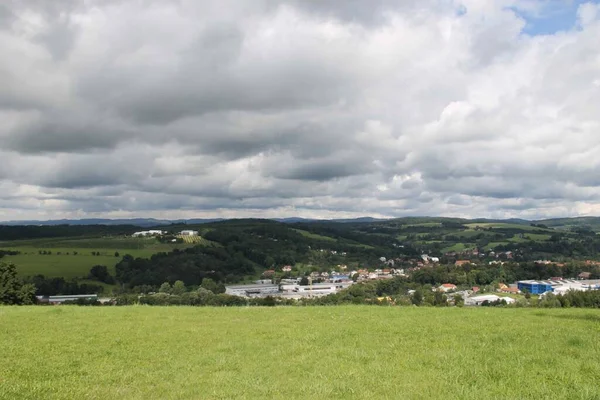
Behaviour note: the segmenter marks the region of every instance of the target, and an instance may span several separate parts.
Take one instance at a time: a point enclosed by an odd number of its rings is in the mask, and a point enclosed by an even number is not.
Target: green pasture
[[[56,238],[0,242],[0,250],[18,250],[21,254],[13,256],[5,256],[3,260],[16,264],[20,275],[25,276],[40,274],[50,277],[61,277],[70,278],[86,276],[93,265],[106,265],[113,274],[115,265],[127,254],[137,257],[148,258],[159,252],[169,252],[176,248],[182,249],[194,245],[189,243],[178,244],[160,243],[154,238],[106,237],[93,238],[87,237],[80,238]],[[40,254],[40,252],[48,252],[52,254]],[[117,258],[114,253],[120,254]],[[92,252],[100,254],[92,255]]]
[[[0,369],[0,399],[410,399],[599,399],[598,379],[600,375],[600,311],[580,309],[410,308],[366,306],[243,308],[146,307],[141,306],[117,307],[0,307],[0,343],[2,350]]]
[[[334,238],[317,234],[307,231],[299,229],[292,229],[295,231],[299,233],[303,236],[311,239],[325,241],[330,242],[334,242],[337,240]]]
[[[95,250],[87,249],[59,248],[45,249],[42,251],[49,251],[53,254],[45,255],[39,254],[40,249],[24,247],[10,248],[3,247],[4,250],[18,250],[22,254],[11,256],[6,256],[1,260],[14,263],[17,267],[18,273],[23,276],[30,276],[40,274],[50,277],[58,277],[71,278],[85,276],[93,265],[104,265],[108,267],[111,274],[114,274],[114,267],[122,258],[126,254],[130,254],[135,257],[150,257],[154,252],[150,250],[110,249]],[[92,251],[101,253],[99,256],[92,255]],[[115,252],[119,252],[119,257],[115,257]]]
[[[529,225],[499,222],[491,222],[489,223],[471,223],[464,225],[474,230],[476,227],[485,228],[490,228],[509,229],[518,230],[526,232],[531,231],[544,231],[549,232],[553,231],[550,229],[535,227]]]

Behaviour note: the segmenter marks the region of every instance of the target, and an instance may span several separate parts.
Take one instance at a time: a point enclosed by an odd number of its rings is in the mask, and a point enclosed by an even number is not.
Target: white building
[[[149,230],[147,231],[142,231],[136,232],[131,236],[136,237],[156,236],[160,236],[166,233],[161,230]]]
[[[180,232],[180,235],[185,236],[198,236],[199,232],[198,231],[190,230],[184,230]]]
[[[292,289],[293,292],[302,294],[311,295],[324,295],[331,294],[335,293],[352,285],[354,282],[339,282],[337,283],[319,283],[305,286],[297,285]]]
[[[279,285],[275,284],[250,284],[248,285],[244,285],[226,286],[226,294],[244,297],[254,297],[264,295],[275,295],[280,292]]]
[[[507,304],[515,303],[516,300],[510,297],[502,297],[495,295],[480,295],[482,296],[469,297],[465,299],[465,305],[475,306],[479,306],[486,301],[490,303],[502,300],[506,301]]]

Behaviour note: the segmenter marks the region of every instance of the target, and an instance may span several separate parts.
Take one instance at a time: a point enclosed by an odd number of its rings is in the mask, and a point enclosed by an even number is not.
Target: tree
[[[418,306],[422,304],[423,302],[423,294],[421,290],[416,290],[413,294],[412,298],[412,302],[413,304]]]
[[[172,287],[171,292],[174,295],[181,295],[186,292],[186,287],[183,281],[179,280],[177,280]]]
[[[16,305],[27,304],[35,304],[35,293],[36,289],[34,285],[30,284],[25,284],[17,278],[16,266],[11,263],[0,263],[0,304]]]
[[[213,279],[209,278],[205,278],[202,280],[201,287],[203,288],[210,291],[215,294],[225,293],[225,288],[223,284],[216,283]]]
[[[445,295],[441,292],[440,291],[436,291],[434,295],[434,300],[433,304],[436,306],[447,306],[447,299]]]
[[[309,281],[307,277],[305,276],[303,276],[300,281],[300,285],[305,286],[309,285]]]
[[[100,265],[95,265],[97,266],[93,266],[90,270],[89,278],[92,279],[109,284],[110,284],[114,283],[114,279],[110,274],[106,266]]]
[[[159,293],[163,293],[170,294],[172,290],[172,289],[171,285],[167,282],[165,282],[160,286],[159,291]]]
[[[455,306],[459,307],[463,307],[464,305],[464,300],[462,296],[458,294],[455,294],[454,297],[454,302]]]
[[[120,257],[120,255],[118,251],[114,253],[115,258],[116,257]]]

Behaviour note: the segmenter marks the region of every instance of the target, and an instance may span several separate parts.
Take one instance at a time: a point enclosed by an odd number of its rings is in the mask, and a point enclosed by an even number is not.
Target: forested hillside
[[[375,269],[393,266],[408,271],[411,282],[434,285],[443,282],[462,284],[486,284],[496,280],[540,279],[552,276],[571,276],[580,271],[595,272],[596,266],[587,264],[600,258],[600,239],[590,226],[583,225],[579,219],[568,228],[564,219],[556,229],[542,222],[476,220],[422,217],[378,221],[342,222],[320,221],[280,222],[269,220],[246,219],[197,224],[172,224],[153,228],[169,233],[161,237],[132,238],[131,234],[140,227],[95,225],[85,226],[22,226],[0,227],[0,256],[9,261],[15,260],[18,268],[37,272],[23,275],[48,293],[76,293],[81,290],[110,288],[124,290],[142,286],[156,288],[165,282],[181,281],[190,286],[199,285],[207,278],[219,283],[247,282],[265,276],[278,278],[305,276],[311,273],[343,268],[348,271],[362,269]],[[186,243],[176,236],[183,229],[196,229],[200,235],[198,241]],[[111,278],[98,278],[89,269],[101,266]],[[421,257],[437,258],[436,265],[426,267]],[[470,260],[472,266],[454,266],[456,260]],[[290,266],[290,271],[282,272],[282,266]],[[553,264],[536,264],[540,259]]]

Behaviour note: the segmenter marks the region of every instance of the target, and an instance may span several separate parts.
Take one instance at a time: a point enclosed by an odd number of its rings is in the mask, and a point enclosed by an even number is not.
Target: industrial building
[[[571,290],[577,291],[600,290],[600,284],[596,281],[584,281],[569,279],[556,279],[552,280],[536,281],[530,280],[518,282],[518,288],[522,291],[526,290],[533,294],[542,294],[548,292],[552,292],[556,294],[563,294]]]
[[[244,297],[257,297],[267,295],[276,295],[280,292],[279,285],[270,283],[266,284],[252,284],[244,285],[226,286],[226,294]]]
[[[519,281],[517,285],[518,289],[523,292],[527,291],[532,294],[540,294],[544,293],[548,291],[552,291],[552,284],[548,282],[544,282],[531,280],[525,280],[523,281]]]
[[[502,297],[495,295],[480,295],[482,296],[468,297],[465,300],[465,305],[470,306],[479,306],[486,302],[491,303],[504,300],[508,304],[516,303],[514,298],[508,297]]]
[[[75,302],[81,299],[89,301],[98,301],[98,294],[82,294],[80,295],[67,295],[45,296],[36,296],[39,303],[43,303],[56,304],[61,304],[67,302]]]

